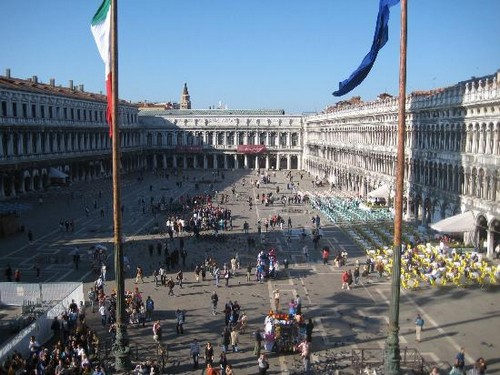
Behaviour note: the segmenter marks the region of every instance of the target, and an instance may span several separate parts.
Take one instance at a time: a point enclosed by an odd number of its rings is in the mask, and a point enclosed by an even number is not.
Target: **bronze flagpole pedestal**
[[[129,341],[127,332],[124,293],[125,293],[123,271],[123,253],[122,230],[121,203],[120,164],[120,141],[119,118],[118,79],[118,50],[117,17],[117,0],[111,0],[111,67],[112,89],[112,138],[113,208],[114,248],[114,263],[116,287],[116,337],[113,347],[113,352],[115,359],[115,370],[118,372],[125,372],[130,370],[131,366]]]
[[[399,312],[400,294],[402,231],[404,174],[405,156],[404,150],[405,130],[406,96],[406,61],[407,53],[406,49],[407,45],[407,0],[401,0],[401,27],[400,50],[399,83],[399,102],[398,115],[397,150],[395,208],[393,251],[393,256],[391,292],[388,333],[385,344],[384,361],[384,375],[397,375],[401,373],[400,363],[401,359],[399,341]]]

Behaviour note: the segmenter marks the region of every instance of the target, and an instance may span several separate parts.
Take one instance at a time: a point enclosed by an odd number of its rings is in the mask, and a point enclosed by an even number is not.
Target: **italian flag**
[[[93,17],[91,24],[91,30],[98,48],[101,57],[105,64],[105,74],[107,98],[107,106],[106,117],[109,127],[109,133],[112,138],[112,90],[111,67],[111,0],[103,0],[101,5]]]

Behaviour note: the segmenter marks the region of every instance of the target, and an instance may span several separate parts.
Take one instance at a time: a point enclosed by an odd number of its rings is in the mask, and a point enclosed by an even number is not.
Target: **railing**
[[[352,365],[358,375],[367,367],[372,368],[383,367],[385,360],[385,353],[383,348],[365,348],[361,349],[352,349]],[[425,372],[430,373],[427,369],[428,366],[417,349],[408,348],[400,349],[400,367],[413,370],[417,374],[424,374]]]
[[[130,351],[130,359],[134,362],[143,362],[150,361],[157,364],[160,368],[162,374],[166,368],[169,355],[168,344],[146,344],[130,343],[129,347]],[[96,361],[109,370],[113,365],[114,361],[113,348],[113,342],[109,339],[100,343],[96,355]]]

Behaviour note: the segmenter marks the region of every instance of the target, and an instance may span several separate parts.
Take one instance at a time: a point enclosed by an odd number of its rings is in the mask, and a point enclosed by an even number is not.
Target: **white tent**
[[[444,219],[430,225],[431,228],[439,232],[450,233],[455,233],[470,232],[475,231],[476,225],[476,220],[474,215],[472,211],[465,211],[464,213],[458,214]]]
[[[68,177],[69,176],[65,173],[55,168],[51,167],[49,171],[49,178],[64,179]]]
[[[386,184],[384,184],[382,185],[376,189],[368,193],[368,197],[377,198],[388,198],[389,196],[389,191],[390,193],[389,186]]]

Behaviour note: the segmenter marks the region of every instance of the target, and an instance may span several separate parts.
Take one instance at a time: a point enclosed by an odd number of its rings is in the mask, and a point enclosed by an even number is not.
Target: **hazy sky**
[[[371,46],[379,0],[229,0],[119,0],[119,98],[134,101],[179,101],[184,81],[188,84],[193,108],[207,108],[222,102],[232,109],[283,109],[288,113],[319,111],[338,101],[355,95],[371,101],[381,92],[398,95],[398,79],[400,20],[400,5],[393,6],[389,26],[389,41],[381,51],[371,73],[363,83],[345,97],[337,98],[331,95],[359,64]],[[67,87],[70,78],[76,84],[84,84],[86,91],[104,92],[104,68],[90,31],[90,22],[101,0],[0,0],[0,34],[3,42],[0,54],[0,75],[9,67],[13,77],[26,78],[37,75],[44,83],[55,77],[57,83]],[[500,0],[408,0],[408,92],[447,86],[469,78],[494,73],[500,68]]]

